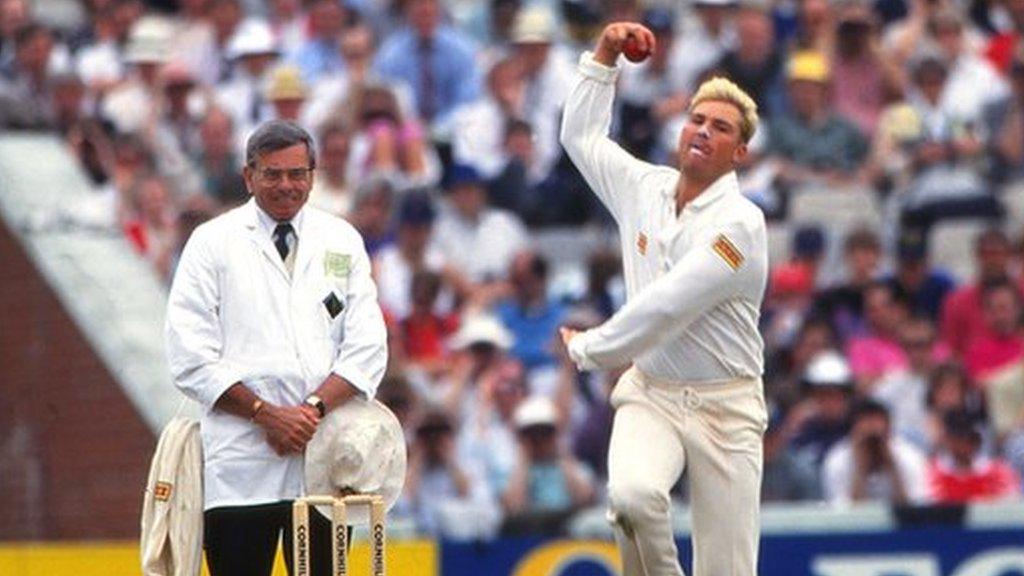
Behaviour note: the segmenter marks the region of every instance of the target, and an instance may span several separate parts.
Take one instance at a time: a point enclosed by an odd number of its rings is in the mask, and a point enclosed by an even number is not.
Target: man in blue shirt
[[[384,78],[407,83],[412,89],[418,114],[425,124],[434,128],[441,126],[456,107],[479,98],[481,94],[481,82],[474,58],[474,47],[470,39],[452,27],[442,24],[440,0],[408,0],[406,7],[406,25],[392,33],[382,45],[375,62],[375,70]]]
[[[513,288],[513,296],[497,306],[496,313],[501,322],[514,334],[516,340],[510,353],[522,362],[528,372],[558,365],[552,347],[558,328],[562,323],[565,315],[565,307],[547,297],[548,262],[542,257],[532,252],[524,251],[515,256],[510,266],[509,278]]]
[[[909,229],[901,232],[896,251],[896,266],[894,272],[886,281],[895,291],[906,297],[913,313],[924,316],[934,322],[939,321],[942,304],[946,298],[956,287],[954,279],[944,270],[937,269],[931,266],[928,256],[927,238],[923,230]]]
[[[304,81],[314,85],[322,76],[345,71],[345,63],[339,49],[339,43],[343,29],[349,17],[345,4],[336,0],[314,0],[309,9],[310,34],[288,59],[301,69]]]

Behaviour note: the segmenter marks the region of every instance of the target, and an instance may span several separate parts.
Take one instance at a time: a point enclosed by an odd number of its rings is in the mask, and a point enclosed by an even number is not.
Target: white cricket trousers
[[[682,575],[670,519],[670,489],[687,469],[692,524],[693,576],[755,576],[758,551],[760,489],[762,470],[762,437],[768,424],[761,379],[701,383],[697,385],[653,379],[632,367],[623,375],[610,395],[615,414],[609,451],[609,517],[612,521],[626,576]]]

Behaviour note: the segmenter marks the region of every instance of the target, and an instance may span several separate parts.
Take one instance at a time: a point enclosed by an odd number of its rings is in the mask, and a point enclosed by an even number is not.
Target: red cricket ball
[[[630,35],[625,40],[622,51],[627,60],[634,63],[639,63],[645,60],[650,55],[650,51],[647,49],[641,49],[639,41],[636,36]]]

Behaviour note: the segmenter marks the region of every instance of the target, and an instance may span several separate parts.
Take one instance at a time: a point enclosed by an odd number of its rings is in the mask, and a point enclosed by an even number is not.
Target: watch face
[[[315,407],[321,417],[325,416],[326,406],[322,399],[315,395],[311,395],[311,396],[307,398],[305,402],[309,405]]]

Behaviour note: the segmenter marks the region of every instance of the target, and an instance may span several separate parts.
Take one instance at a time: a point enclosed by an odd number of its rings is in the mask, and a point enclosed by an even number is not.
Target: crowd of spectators
[[[659,49],[647,63],[623,67],[613,135],[630,153],[670,164],[689,98],[700,81],[715,73],[731,77],[757,100],[763,122],[740,174],[743,191],[763,208],[771,224],[786,220],[790,197],[809,188],[866,190],[895,217],[890,231],[855,229],[841,239],[845,271],[838,282],[823,281],[822,264],[830,236],[812,225],[795,230],[790,260],[773,263],[762,318],[766,352],[765,390],[772,419],[765,439],[765,501],[948,503],[1021,497],[1024,468],[1024,280],[1018,231],[1003,232],[1001,190],[1024,173],[1024,0],[967,1],[951,0],[694,0],[685,3],[630,0],[179,0],[82,0],[79,25],[48,23],[29,0],[0,0],[0,126],[4,130],[48,130],[60,136],[96,188],[88,204],[73,209],[88,224],[118,230],[169,280],[188,233],[202,221],[249,199],[240,175],[244,142],[254,126],[273,117],[294,120],[316,136],[318,164],[310,203],[351,221],[365,237],[390,332],[391,366],[379,394],[404,423],[411,451],[406,493],[395,511],[426,533],[462,537],[560,528],[575,510],[602,502],[611,412],[606,398],[619,372],[577,374],[557,340],[557,327],[594,327],[621,305],[623,289],[617,253],[578,254],[587,274],[578,290],[552,291],[552,263],[532,245],[531,233],[546,227],[608,226],[607,217],[557,143],[561,109],[578,57],[608,20],[641,20],[657,35]],[[994,226],[975,240],[975,277],[958,280],[928,262],[928,232],[940,219],[985,217]]]

